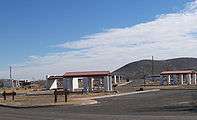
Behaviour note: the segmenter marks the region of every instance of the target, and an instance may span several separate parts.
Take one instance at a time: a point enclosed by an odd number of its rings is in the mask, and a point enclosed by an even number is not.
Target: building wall
[[[73,91],[72,82],[72,78],[64,78],[63,83],[63,87],[66,91],[66,89],[72,91]]]
[[[74,90],[79,88],[79,78],[64,78],[63,86],[65,86],[62,88],[67,89],[73,92],[76,91]]]
[[[10,80],[6,80],[4,81],[3,82],[3,86],[6,87],[12,87],[12,81]]]
[[[72,82],[73,88],[74,89],[78,89],[79,87],[79,82],[78,84],[79,78],[73,78],[73,84]]]
[[[46,88],[48,91],[55,80],[47,80],[46,84]]]

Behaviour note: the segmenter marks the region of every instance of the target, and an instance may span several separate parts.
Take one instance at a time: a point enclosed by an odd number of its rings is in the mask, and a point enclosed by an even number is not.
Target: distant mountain
[[[197,70],[197,58],[174,58],[176,59],[160,60],[155,60],[153,61],[154,75],[157,75],[161,73],[162,71],[167,70],[177,70],[192,69]],[[141,60],[139,61],[133,62],[126,65],[120,68],[113,72],[113,74],[116,74],[124,76],[125,78],[132,79],[138,79],[143,78],[144,75],[152,75],[152,60]]]

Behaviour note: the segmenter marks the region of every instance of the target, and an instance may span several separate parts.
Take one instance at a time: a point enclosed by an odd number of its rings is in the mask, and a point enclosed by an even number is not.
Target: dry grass
[[[50,105],[67,104],[80,104],[86,102],[88,102],[80,98],[85,98],[97,96],[108,95],[111,93],[90,93],[88,94],[70,94],[68,98],[68,102],[66,103],[64,102],[65,96],[63,95],[58,95],[58,102],[56,103],[54,103],[54,95],[41,95],[29,96],[23,95],[19,96],[15,96],[15,100],[13,101],[12,102],[12,97],[10,96],[6,99],[8,100],[3,100],[3,98],[0,98],[0,104],[4,105],[13,106],[21,107],[32,106],[41,106]]]

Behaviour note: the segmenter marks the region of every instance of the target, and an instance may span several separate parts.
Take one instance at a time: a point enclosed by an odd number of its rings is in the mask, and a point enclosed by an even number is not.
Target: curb
[[[63,105],[41,105],[27,106],[18,106],[6,105],[0,104],[0,107],[13,108],[17,109],[26,108],[39,108],[50,107],[61,106]]]
[[[54,107],[68,105],[72,105],[81,106],[88,105],[97,104],[98,102],[99,101],[89,99],[87,102],[87,100],[84,102],[83,102],[76,104],[72,103],[68,104],[70,103],[66,104],[62,103],[61,104],[57,104],[43,105],[34,105],[24,106],[10,105],[0,104],[0,107],[12,108],[19,109],[25,108],[23,109],[28,108],[43,108],[47,107],[45,108],[50,107]]]
[[[197,88],[191,89],[193,88],[181,88],[173,89],[167,88],[165,89],[159,89],[162,90],[197,90]]]

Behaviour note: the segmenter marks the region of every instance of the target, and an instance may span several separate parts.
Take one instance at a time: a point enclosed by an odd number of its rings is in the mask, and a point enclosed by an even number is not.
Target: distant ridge
[[[175,59],[161,60],[154,60],[154,75],[160,74],[161,71],[168,70],[177,70],[192,69],[197,70],[197,58],[173,58]],[[138,79],[143,78],[144,75],[151,75],[152,71],[151,67],[152,65],[152,60],[139,60],[141,61],[136,61],[128,64],[114,71],[113,74],[116,74],[124,76],[125,78],[132,79]]]

